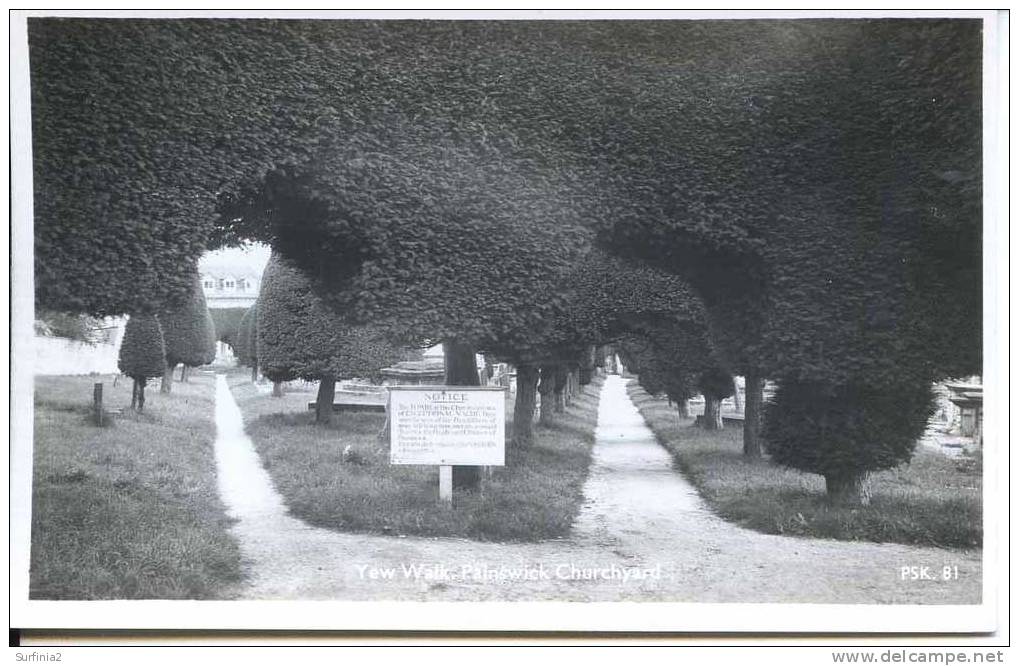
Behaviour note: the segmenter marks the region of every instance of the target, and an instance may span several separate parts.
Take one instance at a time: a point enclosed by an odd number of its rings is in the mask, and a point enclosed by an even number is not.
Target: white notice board
[[[389,386],[389,405],[391,464],[503,466],[505,461],[505,387],[405,386]]]

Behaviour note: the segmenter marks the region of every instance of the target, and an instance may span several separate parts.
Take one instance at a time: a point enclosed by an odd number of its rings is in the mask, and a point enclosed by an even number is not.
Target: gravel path
[[[397,537],[339,533],[308,525],[290,515],[245,432],[240,411],[222,375],[217,377],[216,419],[218,428],[216,455],[221,495],[236,523],[232,528],[245,558],[250,584],[242,596],[253,599],[430,600],[517,600],[880,603],[972,604],[980,602],[981,551],[954,551],[889,544],[858,543],[764,535],[741,528],[712,515],[691,485],[673,467],[669,454],[657,442],[625,392],[625,380],[611,375],[603,385],[591,471],[584,488],[585,502],[568,539],[530,544],[497,544],[445,538]],[[937,580],[900,580],[903,566],[926,566]],[[958,580],[940,581],[943,566],[958,566]]]

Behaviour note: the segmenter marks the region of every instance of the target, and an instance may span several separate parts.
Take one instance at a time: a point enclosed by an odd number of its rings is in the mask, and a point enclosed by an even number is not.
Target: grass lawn
[[[453,509],[438,506],[438,466],[389,465],[389,443],[376,437],[384,424],[383,413],[338,413],[330,427],[316,426],[306,406],[315,393],[295,392],[276,399],[257,390],[242,374],[234,373],[229,381],[244,416],[247,431],[255,444],[266,467],[292,514],[314,525],[338,530],[392,534],[464,537],[488,541],[535,541],[565,536],[579,510],[594,438],[600,383],[586,387],[585,394],[578,396],[554,428],[537,427],[534,446],[517,451],[508,443],[505,467],[496,467],[480,493],[455,493]],[[349,444],[358,460],[343,460],[342,452]],[[512,401],[507,402],[507,435],[511,432]]]
[[[981,503],[982,471],[980,462],[969,458],[954,459],[918,446],[911,462],[898,468],[871,475],[872,505],[856,509],[833,508],[826,503],[823,477],[773,465],[766,460],[748,461],[742,457],[742,429],[736,425],[714,433],[690,426],[693,419],[681,421],[674,407],[649,395],[632,381],[627,391],[659,440],[673,455],[677,464],[715,512],[727,520],[764,533],[967,548],[982,546],[982,520]]]
[[[229,520],[217,495],[214,452],[214,376],[194,371],[187,385],[175,381],[172,395],[160,395],[157,380],[147,388],[145,412],[139,414],[130,410],[131,380],[121,377],[113,387],[113,376],[40,376],[35,381],[34,452],[30,597],[38,599],[229,599],[242,576],[238,546],[227,531]],[[87,415],[94,381],[104,381],[104,405],[109,409],[124,408],[109,427],[99,428],[89,422]]]

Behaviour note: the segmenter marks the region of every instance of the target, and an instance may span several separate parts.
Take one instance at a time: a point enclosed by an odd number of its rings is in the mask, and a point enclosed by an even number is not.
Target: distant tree
[[[200,365],[207,365],[213,363],[216,358],[218,337],[215,326],[215,322],[210,310],[207,308],[205,312],[206,323],[204,327],[207,336],[204,348],[204,354]]]
[[[209,363],[215,358],[215,336],[214,325],[208,310],[199,277],[193,273],[192,287],[187,299],[178,307],[161,312],[159,318],[162,327],[166,353],[166,364],[160,391],[168,394],[171,390],[173,369],[179,364],[189,367],[195,367]]]
[[[235,356],[238,356],[237,347],[241,321],[245,313],[247,312],[247,308],[210,308],[210,312],[213,319],[217,340],[226,344],[231,347]]]
[[[617,345],[627,367],[637,374],[639,383],[650,393],[656,395],[664,394],[677,405],[681,418],[689,417],[687,401],[699,392],[705,399],[704,413],[699,423],[703,428],[711,430],[723,428],[720,408],[722,400],[733,393],[732,377],[712,349],[706,337],[704,328],[694,320],[682,325],[648,327],[642,332],[626,336]]]
[[[250,326],[250,320],[253,312],[252,307],[248,306],[244,311],[238,325],[236,339],[236,343],[234,347],[234,352],[239,365],[249,367],[251,363],[248,352],[250,341],[248,337]]]
[[[145,386],[149,378],[163,375],[165,368],[165,350],[162,332],[158,319],[153,315],[136,315],[130,317],[126,325],[119,353],[118,367],[123,374],[133,379],[132,407],[142,412],[145,402]]]
[[[721,414],[721,401],[734,394],[733,376],[719,367],[715,367],[702,372],[698,378],[697,385],[705,401],[704,412],[701,427],[710,430],[718,430],[723,429],[723,422]]]
[[[626,366],[637,375],[639,385],[652,395],[659,396],[664,395],[676,405],[679,416],[684,419],[690,417],[688,401],[699,392],[695,371],[683,359],[665,354],[646,338],[636,335],[631,335],[620,340],[617,346]]]
[[[258,304],[257,299],[246,311],[240,322],[237,339],[237,347],[235,347],[235,353],[240,364],[252,368],[252,382],[257,381],[258,375],[257,323],[258,316],[257,312]]]
[[[299,378],[319,382],[315,419],[321,423],[328,423],[332,418],[335,385],[337,381],[354,378],[378,379],[380,370],[404,358],[404,351],[388,343],[378,330],[345,324],[336,314],[325,306],[313,290],[307,277],[277,254],[273,254],[263,274],[257,323],[258,354],[262,373],[276,384]]]

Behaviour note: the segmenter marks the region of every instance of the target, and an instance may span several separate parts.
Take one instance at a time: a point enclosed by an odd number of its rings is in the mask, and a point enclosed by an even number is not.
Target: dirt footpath
[[[465,540],[344,534],[310,526],[290,516],[244,431],[239,409],[222,375],[217,378],[217,427],[216,455],[221,495],[236,523],[233,530],[240,543],[251,583],[242,595],[249,599],[424,600],[502,601],[507,600],[971,604],[981,602],[981,553],[885,544],[861,543],[764,535],[735,526],[709,513],[692,486],[673,468],[670,456],[657,442],[626,394],[624,379],[610,375],[602,388],[596,442],[582,510],[568,539],[531,544],[494,544]],[[936,580],[902,580],[901,568],[927,566]],[[941,580],[944,566],[958,567],[958,580]]]

